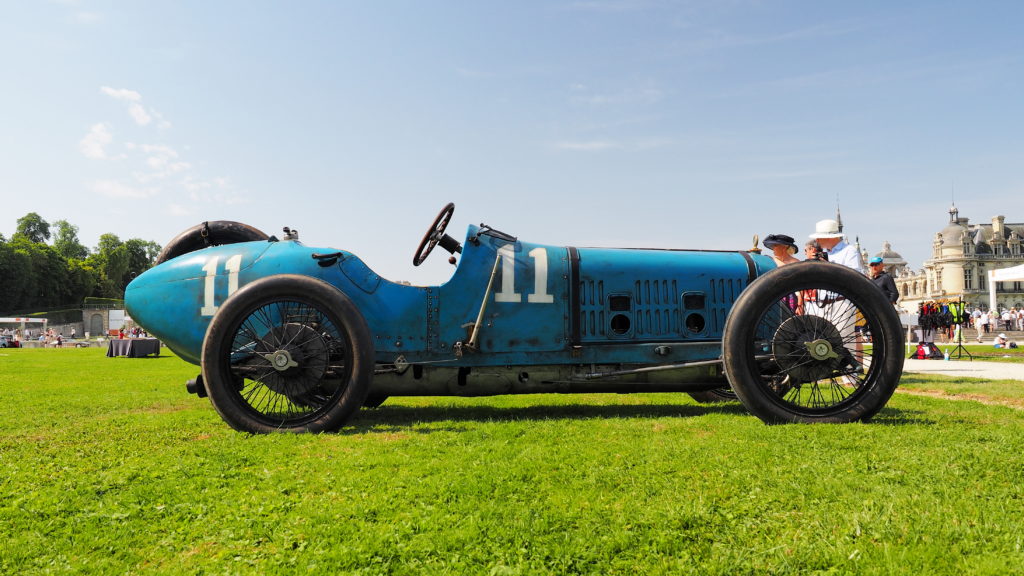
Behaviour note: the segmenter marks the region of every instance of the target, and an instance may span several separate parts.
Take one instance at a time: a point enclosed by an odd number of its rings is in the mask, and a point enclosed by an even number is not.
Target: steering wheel
[[[448,248],[449,242],[445,240],[448,239],[457,246],[458,242],[446,235],[445,231],[449,223],[454,212],[454,203],[448,203],[439,213],[433,223],[427,231],[419,245],[414,255],[413,262],[414,266],[418,266],[422,264],[432,251],[437,244],[441,241],[443,247]],[[461,252],[461,248],[457,251]]]

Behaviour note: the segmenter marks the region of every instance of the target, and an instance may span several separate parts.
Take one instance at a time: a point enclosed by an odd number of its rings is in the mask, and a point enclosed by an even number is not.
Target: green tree
[[[122,291],[133,278],[152,267],[161,249],[160,245],[152,241],[145,241],[137,238],[133,238],[124,242],[124,247],[126,251],[127,255],[128,264],[125,276],[121,278],[121,283],[120,287]]]
[[[13,250],[17,269],[15,273],[18,290],[16,294],[15,304],[9,305],[12,310],[31,308],[39,308],[56,307],[67,303],[71,293],[67,271],[67,260],[60,256],[51,246],[41,243],[32,242],[27,235],[17,234],[6,246]]]
[[[21,236],[27,238],[30,242],[37,243],[45,243],[50,237],[50,225],[38,213],[32,212],[17,220],[16,236]]]
[[[83,260],[88,256],[89,252],[87,248],[79,242],[78,233],[78,226],[72,225],[67,221],[62,219],[55,222],[56,231],[53,245],[59,254],[70,260]]]
[[[115,234],[107,233],[100,236],[99,243],[92,255],[87,258],[86,264],[98,271],[98,280],[93,295],[101,297],[114,298],[123,298],[123,280],[127,274],[129,264],[128,251],[124,244]]]
[[[0,296],[0,314],[5,314],[27,307],[33,293],[34,277],[30,258],[25,252],[16,250],[13,241],[0,242],[0,278],[3,278],[3,290]]]
[[[78,227],[60,219],[54,223],[54,245],[44,243],[51,237],[51,226],[37,214],[33,212],[18,220],[18,230],[9,240],[0,234],[0,278],[4,279],[3,290],[0,294],[0,315],[11,312],[67,306],[78,306],[86,297],[93,296],[121,299],[127,284],[137,275],[152,267],[161,247],[154,242],[134,238],[123,242],[113,233],[101,235],[98,245],[92,252],[81,243],[78,237]]]
[[[67,271],[69,280],[68,287],[70,294],[69,303],[74,303],[77,305],[93,294],[99,282],[99,273],[94,269],[81,260],[67,260],[68,266]]]

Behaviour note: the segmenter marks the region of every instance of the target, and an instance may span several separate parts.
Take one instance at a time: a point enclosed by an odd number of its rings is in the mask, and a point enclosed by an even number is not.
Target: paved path
[[[953,376],[999,380],[1008,379],[1024,380],[1024,363],[1013,363],[973,361],[965,357],[959,360],[931,360],[905,359],[904,372],[929,373],[934,373]]]

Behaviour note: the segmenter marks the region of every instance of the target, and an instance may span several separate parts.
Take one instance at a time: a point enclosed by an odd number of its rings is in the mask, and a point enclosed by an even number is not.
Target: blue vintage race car
[[[183,232],[165,247],[156,266],[135,279],[126,289],[126,306],[132,318],[181,357],[201,367],[201,375],[187,384],[188,391],[207,397],[228,425],[245,432],[337,430],[360,406],[375,407],[391,396],[593,392],[686,392],[703,401],[736,398],[765,422],[845,422],[868,419],[886,405],[903,371],[903,335],[896,312],[872,283],[851,269],[825,262],[805,262],[776,269],[772,260],[756,251],[724,251],[590,248],[529,243],[485,225],[470,226],[463,243],[444,233],[455,209],[451,203],[440,212],[415,252],[413,263],[419,266],[437,245],[460,258],[451,280],[439,286],[408,286],[383,279],[350,251],[305,247],[287,227],[281,240],[234,221],[207,222]]]

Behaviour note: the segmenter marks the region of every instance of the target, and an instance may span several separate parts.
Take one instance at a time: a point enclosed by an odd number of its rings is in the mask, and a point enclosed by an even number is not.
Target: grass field
[[[101,349],[1,351],[0,364],[0,574],[293,574],[297,572],[379,574],[1005,574],[1024,573],[1024,411],[1009,407],[899,393],[872,423],[835,426],[766,426],[736,405],[701,406],[682,394],[534,396],[479,399],[433,398],[391,399],[379,409],[364,411],[340,434],[248,436],[228,429],[205,400],[185,394],[183,382],[198,370],[171,356],[147,359],[105,358]],[[988,400],[1015,397],[1019,383],[986,383],[906,376],[906,388],[950,392],[973,387]]]
[[[965,351],[970,354],[974,360],[1005,362],[1021,363],[1024,362],[1024,348],[1020,347],[1013,349],[998,349],[994,348],[990,345],[975,345],[971,346],[965,346]],[[955,345],[940,345],[940,349],[950,350],[951,351],[955,349]],[[962,359],[970,360],[967,354],[961,353]]]

